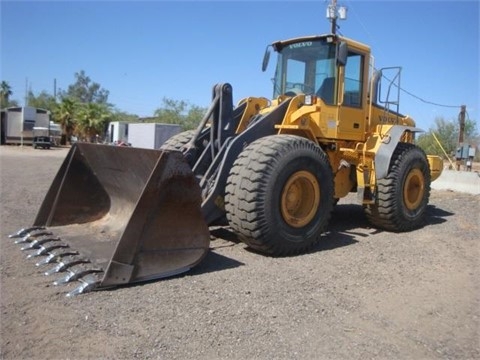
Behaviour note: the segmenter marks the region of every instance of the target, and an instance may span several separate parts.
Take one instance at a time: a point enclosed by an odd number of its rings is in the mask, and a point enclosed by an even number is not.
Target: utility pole
[[[28,77],[26,77],[25,82],[25,93],[24,102],[24,106],[28,106]]]
[[[464,140],[465,124],[466,105],[461,105],[461,108],[459,116],[459,126],[460,124],[459,131],[459,142],[460,146],[463,145]]]
[[[464,160],[464,141],[465,123],[466,105],[461,105],[461,107],[458,119],[459,123],[459,132],[457,156],[457,171],[460,170],[460,163],[461,165],[463,158]],[[468,150],[466,156],[468,157]]]
[[[337,16],[336,12],[337,0],[332,0],[332,6],[331,4],[333,11],[334,15],[332,19],[331,20],[331,32],[332,34],[336,34],[337,22]]]
[[[327,10],[326,16],[331,22],[331,33],[335,35],[337,31],[337,19],[344,20],[346,19],[347,8],[343,6],[340,6],[337,10],[337,0],[332,0],[331,4],[328,5]]]

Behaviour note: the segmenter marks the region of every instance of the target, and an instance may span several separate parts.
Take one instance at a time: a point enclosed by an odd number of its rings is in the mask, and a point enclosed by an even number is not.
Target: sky
[[[324,34],[330,32],[330,23],[325,17],[328,1],[153,1],[44,1],[0,0],[0,80],[8,82],[13,90],[12,98],[23,104],[26,90],[30,89],[37,95],[44,90],[53,94],[55,80],[57,88],[66,90],[75,80],[74,74],[83,70],[94,81],[110,92],[109,100],[117,109],[141,116],[152,116],[155,110],[161,107],[163,98],[188,101],[192,105],[209,107],[213,84],[227,82],[233,85],[234,102],[249,96],[272,97],[273,57],[266,72],[261,72],[261,64],[266,46],[274,41],[306,35]],[[476,120],[479,131],[480,95],[479,32],[480,0],[392,1],[338,0],[338,4],[347,7],[348,20],[339,21],[339,34],[371,46],[376,68],[402,66],[401,88],[407,91],[400,94],[400,112],[412,116],[419,126],[426,130],[433,126],[435,118],[457,119],[461,104],[466,104],[469,119]],[[447,107],[434,105],[428,102],[451,106]]]

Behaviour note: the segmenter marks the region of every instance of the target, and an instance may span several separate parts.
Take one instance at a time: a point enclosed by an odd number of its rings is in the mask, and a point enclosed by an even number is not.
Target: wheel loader
[[[80,280],[81,285],[66,294],[71,296],[92,290],[167,277],[187,271],[202,261],[209,249],[209,226],[229,226],[246,245],[255,251],[271,256],[288,256],[306,252],[317,244],[326,230],[336,201],[352,192],[356,193],[370,223],[377,228],[395,232],[410,231],[422,226],[425,220],[431,182],[440,176],[443,167],[441,158],[427,155],[414,144],[415,133],[420,132],[411,118],[398,113],[398,99],[389,95],[399,91],[399,72],[391,80],[375,69],[369,47],[353,40],[332,34],[277,41],[267,47],[262,68],[267,69],[272,50],[278,54],[273,84],[273,98],[250,97],[233,104],[232,86],[226,82],[213,87],[211,104],[197,129],[175,135],[156,150],[77,143],[73,145],[60,168],[31,226],[11,235],[38,265],[52,264],[45,274],[61,273],[56,285]]]

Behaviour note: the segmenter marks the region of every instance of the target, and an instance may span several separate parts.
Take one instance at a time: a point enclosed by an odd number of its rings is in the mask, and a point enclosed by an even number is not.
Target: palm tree
[[[66,139],[70,139],[74,132],[76,127],[76,121],[75,119],[78,107],[77,102],[70,98],[63,98],[61,102],[55,110],[55,116],[56,120],[60,123],[62,130],[62,138],[61,142],[63,145],[66,144]]]
[[[83,104],[78,113],[78,123],[77,129],[82,137],[86,140],[92,142],[95,138],[99,137],[103,138],[105,126],[109,119],[111,115],[110,111],[105,105],[94,103],[86,103],[88,104]]]
[[[0,84],[0,108],[4,108],[9,106],[9,98],[13,93],[10,86],[7,81],[2,81]]]

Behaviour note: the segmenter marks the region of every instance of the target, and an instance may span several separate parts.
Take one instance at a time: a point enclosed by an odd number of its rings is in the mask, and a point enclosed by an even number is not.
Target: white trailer
[[[49,133],[52,146],[60,146],[61,144],[62,130],[61,125],[52,121],[50,121],[49,128]]]
[[[2,109],[1,116],[1,144],[19,144],[21,145],[26,144],[31,145],[33,141],[33,134],[32,132],[34,127],[44,127],[49,128],[50,118],[50,112],[47,110],[26,106],[28,107],[13,107]]]
[[[129,124],[126,122],[115,121],[117,122],[111,122],[109,123],[107,132],[106,141],[111,144],[115,144],[115,145],[123,143],[128,143],[128,132]]]
[[[168,139],[172,136],[182,131],[181,126],[176,124],[148,123],[129,123],[129,130],[128,142],[134,147],[153,149],[157,149]]]

